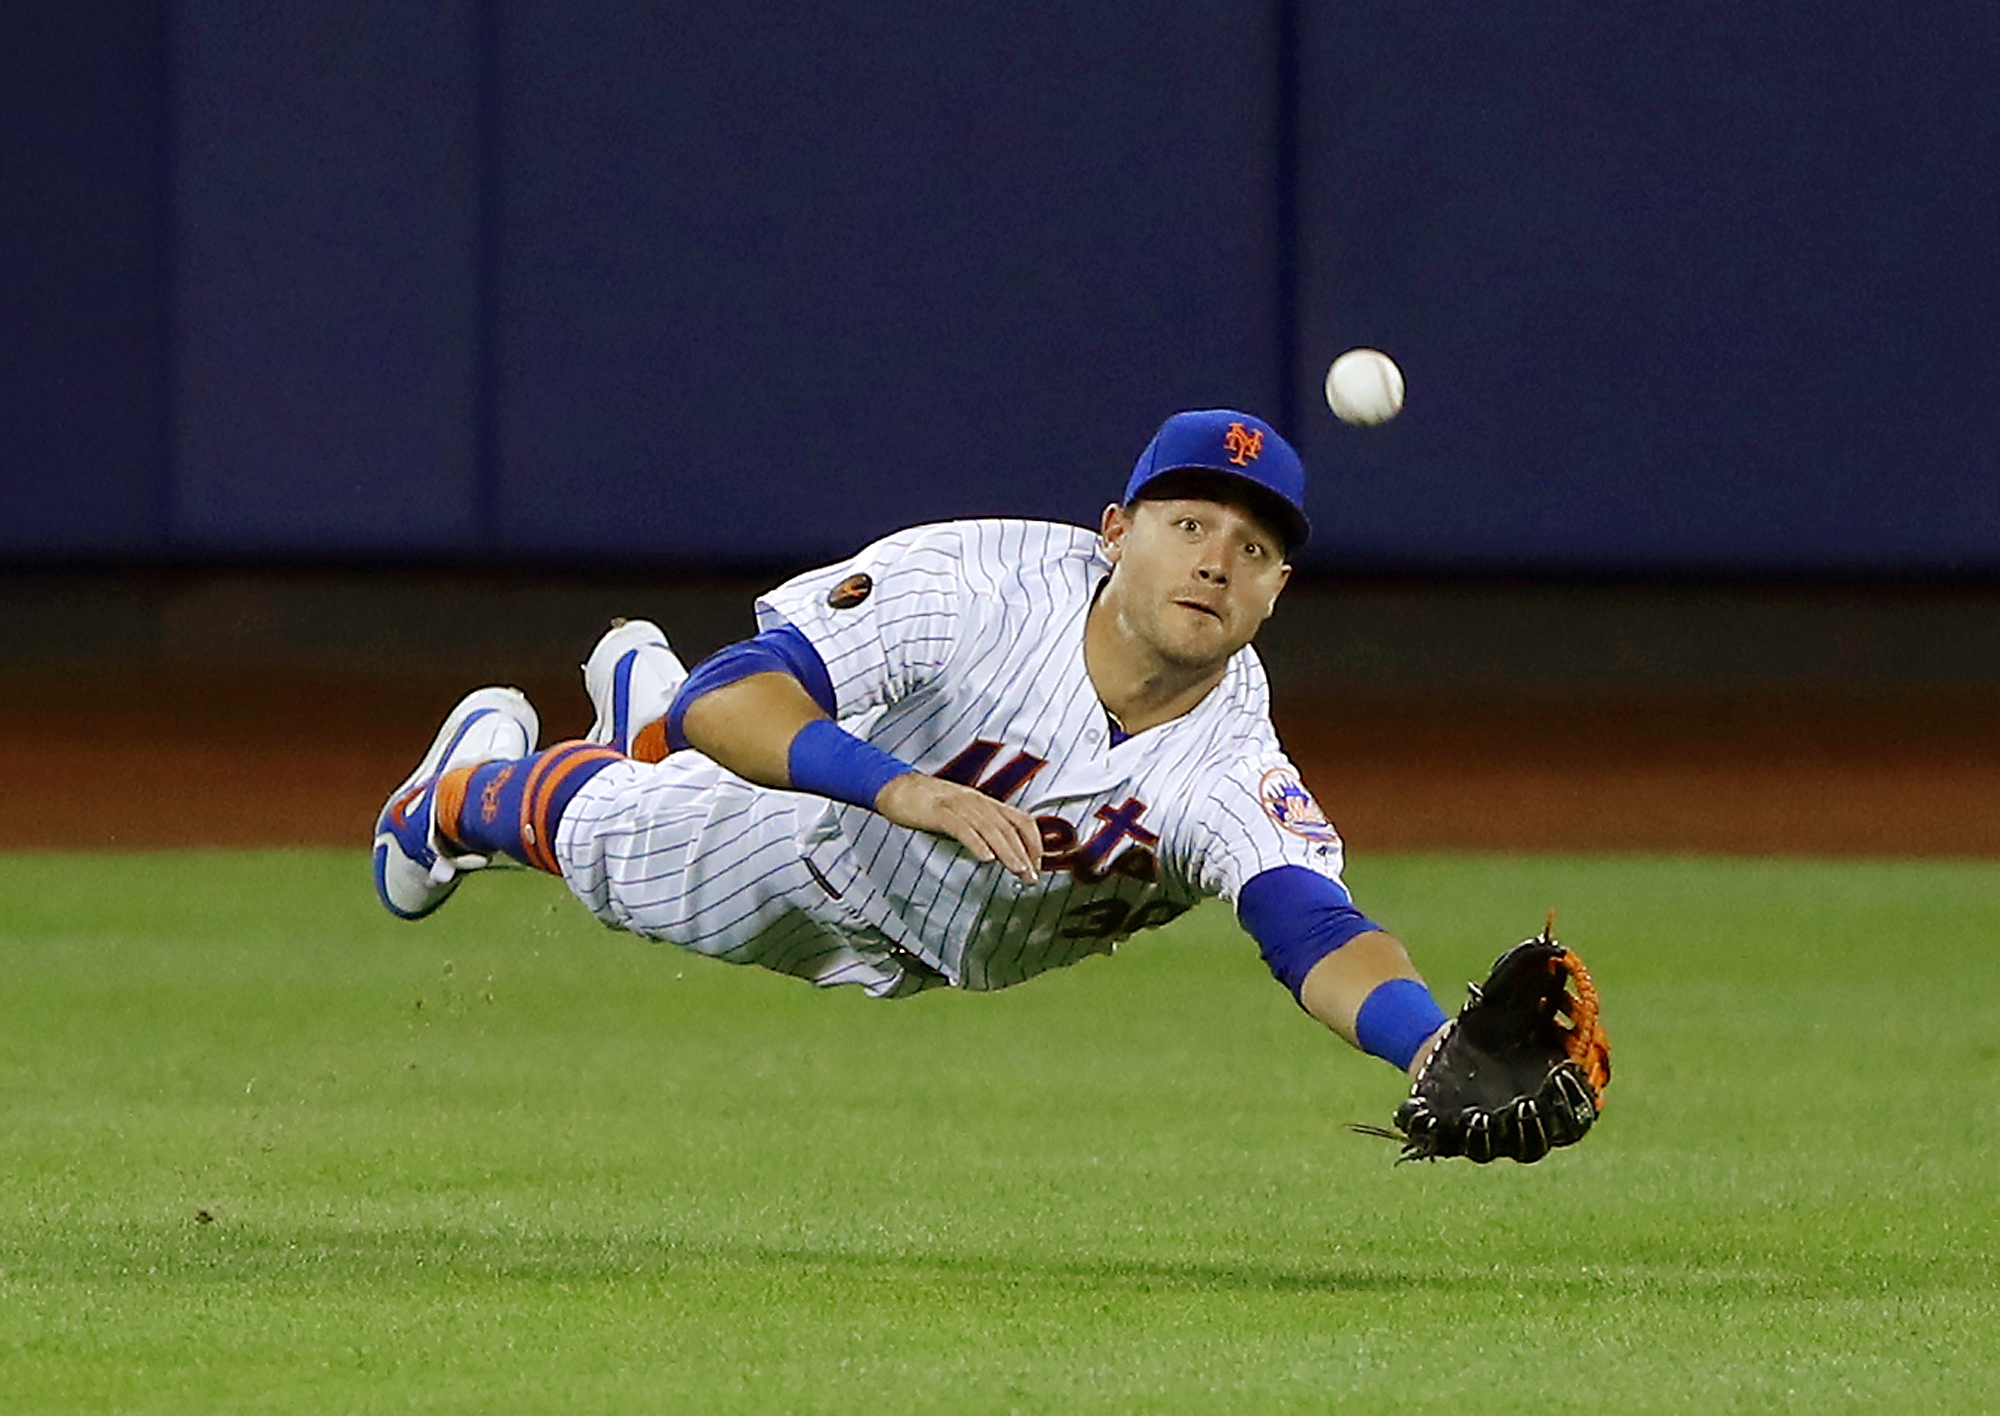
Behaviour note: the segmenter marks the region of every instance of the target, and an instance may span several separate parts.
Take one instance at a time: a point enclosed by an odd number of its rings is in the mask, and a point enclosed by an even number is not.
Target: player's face
[[[1217,667],[1248,643],[1271,613],[1290,573],[1280,535],[1243,505],[1199,498],[1143,500],[1130,507],[1107,507],[1101,530],[1114,571],[1104,597],[1122,629],[1170,663],[1194,669]]]

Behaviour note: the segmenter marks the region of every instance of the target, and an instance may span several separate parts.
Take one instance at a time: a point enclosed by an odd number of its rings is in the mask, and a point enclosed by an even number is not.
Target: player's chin
[[[1165,636],[1168,657],[1186,667],[1203,668],[1225,661],[1247,642],[1249,636],[1239,634],[1225,621],[1212,613],[1189,611],[1182,614],[1175,633]]]

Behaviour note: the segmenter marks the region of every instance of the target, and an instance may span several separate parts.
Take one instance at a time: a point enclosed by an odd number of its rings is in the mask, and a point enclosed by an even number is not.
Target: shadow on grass
[[[1627,1256],[1620,1262],[1577,1265],[1551,1258],[1473,1261],[1447,1254],[1418,1257],[1401,1251],[1344,1262],[1225,1254],[1191,1240],[1180,1254],[1145,1256],[1092,1251],[1056,1240],[1045,1253],[1026,1248],[969,1252],[943,1240],[856,1235],[851,1245],[804,1234],[794,1241],[748,1236],[691,1236],[664,1229],[581,1230],[533,1224],[376,1226],[325,1220],[291,1230],[223,1215],[192,1218],[177,1229],[125,1223],[40,1232],[35,1243],[19,1245],[14,1276],[86,1283],[140,1277],[172,1285],[443,1286],[486,1283],[532,1286],[677,1288],[749,1278],[760,1285],[810,1287],[847,1280],[899,1289],[1050,1290],[1308,1295],[1489,1292],[1507,1298],[1529,1285],[1546,1298],[1601,1302],[1670,1291],[1703,1298],[1827,1299],[1878,1290],[1881,1265],[1862,1261],[1831,1269],[1808,1254],[1749,1252],[1709,1263],[1686,1253]],[[1955,1292],[1963,1276],[1941,1275],[1935,1286]]]
[[[1445,1275],[1433,1269],[1421,1273],[1361,1267],[1290,1266],[1255,1262],[1119,1258],[1040,1260],[1031,1257],[954,1254],[923,1250],[892,1252],[811,1247],[749,1245],[718,1251],[737,1262],[750,1261],[766,1266],[859,1273],[913,1274],[978,1283],[1068,1283],[1095,1288],[1112,1286],[1144,1291],[1169,1290],[1295,1293],[1367,1292],[1425,1289],[1442,1281]]]
[[[45,1257],[73,1277],[144,1272],[163,1279],[252,1278],[330,1283],[417,1280],[448,1274],[535,1283],[677,1282],[697,1274],[758,1271],[805,1280],[838,1274],[900,1281],[1014,1287],[1050,1285],[1156,1291],[1307,1293],[1418,1291],[1455,1281],[1448,1265],[1418,1269],[1223,1259],[971,1253],[914,1244],[847,1248],[826,1244],[689,1238],[668,1233],[582,1234],[507,1228],[317,1226],[287,1233],[207,1215],[177,1236],[121,1224],[115,1233],[48,1247]]]

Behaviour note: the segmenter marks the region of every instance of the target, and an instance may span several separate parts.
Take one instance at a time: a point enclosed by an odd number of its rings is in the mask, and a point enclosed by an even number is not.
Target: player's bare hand
[[[899,825],[955,839],[981,862],[996,862],[1025,883],[1035,883],[1041,863],[1042,841],[1038,825],[1025,813],[973,789],[919,772],[910,772],[894,778],[880,790],[875,803],[876,811]]]

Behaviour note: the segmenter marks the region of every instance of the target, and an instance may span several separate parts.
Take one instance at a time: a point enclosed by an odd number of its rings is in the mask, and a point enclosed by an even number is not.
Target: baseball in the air
[[[1356,348],[1343,353],[1333,361],[1326,376],[1325,395],[1330,408],[1341,420],[1354,425],[1377,425],[1394,418],[1403,407],[1405,387],[1402,371],[1388,355],[1374,349]]]

